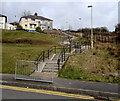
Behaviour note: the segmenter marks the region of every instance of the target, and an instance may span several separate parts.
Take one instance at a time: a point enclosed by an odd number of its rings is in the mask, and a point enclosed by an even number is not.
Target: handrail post
[[[58,70],[60,70],[60,59],[58,59],[57,62],[58,66]]]
[[[62,55],[61,59],[62,57],[62,63],[63,61],[63,52],[61,52],[61,57]]]
[[[70,41],[69,49],[69,53],[71,53],[71,43]]]
[[[56,55],[56,46],[54,46],[55,52]]]
[[[49,58],[49,49],[48,51],[48,60]]]
[[[79,42],[80,54],[81,52],[81,42]]]
[[[63,48],[64,60],[65,62],[65,48],[63,46]]]
[[[44,63],[45,55],[45,51],[43,51],[43,61]]]

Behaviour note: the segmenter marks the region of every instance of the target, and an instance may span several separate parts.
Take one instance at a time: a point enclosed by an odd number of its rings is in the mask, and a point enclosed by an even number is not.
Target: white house
[[[37,28],[35,27],[40,27],[42,30],[47,29],[52,29],[53,27],[53,20],[40,16],[39,17],[37,13],[33,14],[35,15],[22,16],[20,19],[19,24],[25,29],[30,30],[34,30]]]
[[[6,29],[7,16],[0,14],[0,29]]]
[[[11,30],[16,30],[16,26],[15,26],[11,24],[6,24],[6,29]]]

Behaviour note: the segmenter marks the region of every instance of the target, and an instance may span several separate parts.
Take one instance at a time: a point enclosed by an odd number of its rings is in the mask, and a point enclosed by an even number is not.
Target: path
[[[54,81],[52,80],[57,77],[58,77],[58,73],[59,69],[60,69],[61,69],[64,63],[67,59],[68,57],[69,56],[73,54],[75,54],[83,52],[84,50],[90,48],[87,46],[83,46],[79,45],[76,47],[73,45],[71,45],[72,49],[70,53],[69,52],[65,53],[65,61],[62,62],[61,61],[58,69],[58,65],[57,62],[60,55],[61,54],[55,54],[51,55],[49,59],[47,59],[43,62],[41,62],[38,66],[38,70],[36,71],[32,74],[30,75],[33,77],[38,77],[42,80]],[[70,43],[69,40],[65,40],[63,43],[62,41],[62,45],[65,45],[69,47]],[[73,39],[78,38],[71,35],[66,34],[64,35],[67,35],[72,38],[70,40],[75,40]]]

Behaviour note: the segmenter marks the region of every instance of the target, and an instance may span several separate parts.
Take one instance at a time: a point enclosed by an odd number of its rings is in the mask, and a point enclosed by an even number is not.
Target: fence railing
[[[79,41],[74,43],[70,42],[72,43],[67,47],[64,47],[62,48],[57,61],[58,66],[58,70],[62,69],[60,67],[61,63],[64,63],[66,60],[68,56],[67,54],[70,54],[72,49],[73,48],[77,49],[74,51],[75,54],[80,53],[86,49],[90,49],[91,47],[90,41]]]
[[[15,79],[19,79],[26,78],[27,80],[28,76],[29,76],[33,73],[38,70],[38,67],[36,63],[38,62],[36,61],[30,61],[20,60],[16,60],[15,74]]]
[[[15,79],[18,80],[25,80],[36,81],[47,82],[52,83],[53,81],[53,77],[51,76],[48,75],[50,74],[45,75],[49,77],[44,77],[44,73],[40,72],[38,72],[38,67],[39,69],[38,62],[36,61],[30,61],[22,60],[18,60],[16,61],[15,74]],[[37,71],[39,74],[36,75]]]
[[[120,43],[119,37],[120,37],[119,35],[116,34],[115,36],[113,33],[112,34],[109,33],[93,33],[93,39],[95,43],[96,41],[99,41],[103,43],[109,42],[108,43],[115,43],[115,44],[119,44]],[[90,40],[91,37],[91,34],[90,33],[85,33],[83,35],[84,38],[86,38],[87,40]],[[113,35],[112,34],[113,34]]]
[[[48,60],[51,54],[56,54],[56,46],[54,46],[49,49],[41,52],[38,57],[35,61],[39,61],[37,62],[43,61],[44,62],[46,57]]]
[[[66,58],[66,53],[69,53],[70,51],[70,49],[65,47],[64,46],[61,50],[61,51],[57,60],[58,68],[59,71],[60,69],[60,64],[64,62],[65,60],[66,62],[67,56]]]

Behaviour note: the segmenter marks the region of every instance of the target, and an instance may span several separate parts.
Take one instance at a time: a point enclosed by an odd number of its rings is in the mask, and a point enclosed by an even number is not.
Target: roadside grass
[[[22,31],[17,31],[3,30],[2,37],[3,40],[6,40],[5,44],[3,41],[2,46],[2,71],[0,72],[8,74],[14,74],[15,70],[15,66],[16,60],[29,60],[33,61],[37,59],[37,58],[40,53],[41,52],[46,50],[53,46],[58,45],[59,45],[60,38],[56,38],[51,36],[51,35],[39,33],[33,33]],[[15,40],[19,41],[17,40],[19,39],[23,40],[25,38],[27,40],[31,40],[32,43],[27,43],[23,41],[24,42],[17,42],[13,40]]]
[[[104,44],[100,43],[97,43],[94,49],[88,50],[80,54],[76,55],[74,55],[70,56],[68,60],[63,67],[59,74],[59,77],[70,79],[72,79],[84,81],[102,82],[113,83],[120,83],[120,78],[118,74],[119,71],[120,73],[120,68],[118,66],[119,61],[120,63],[120,59],[118,49],[116,45],[116,47],[112,45],[109,43]]]

